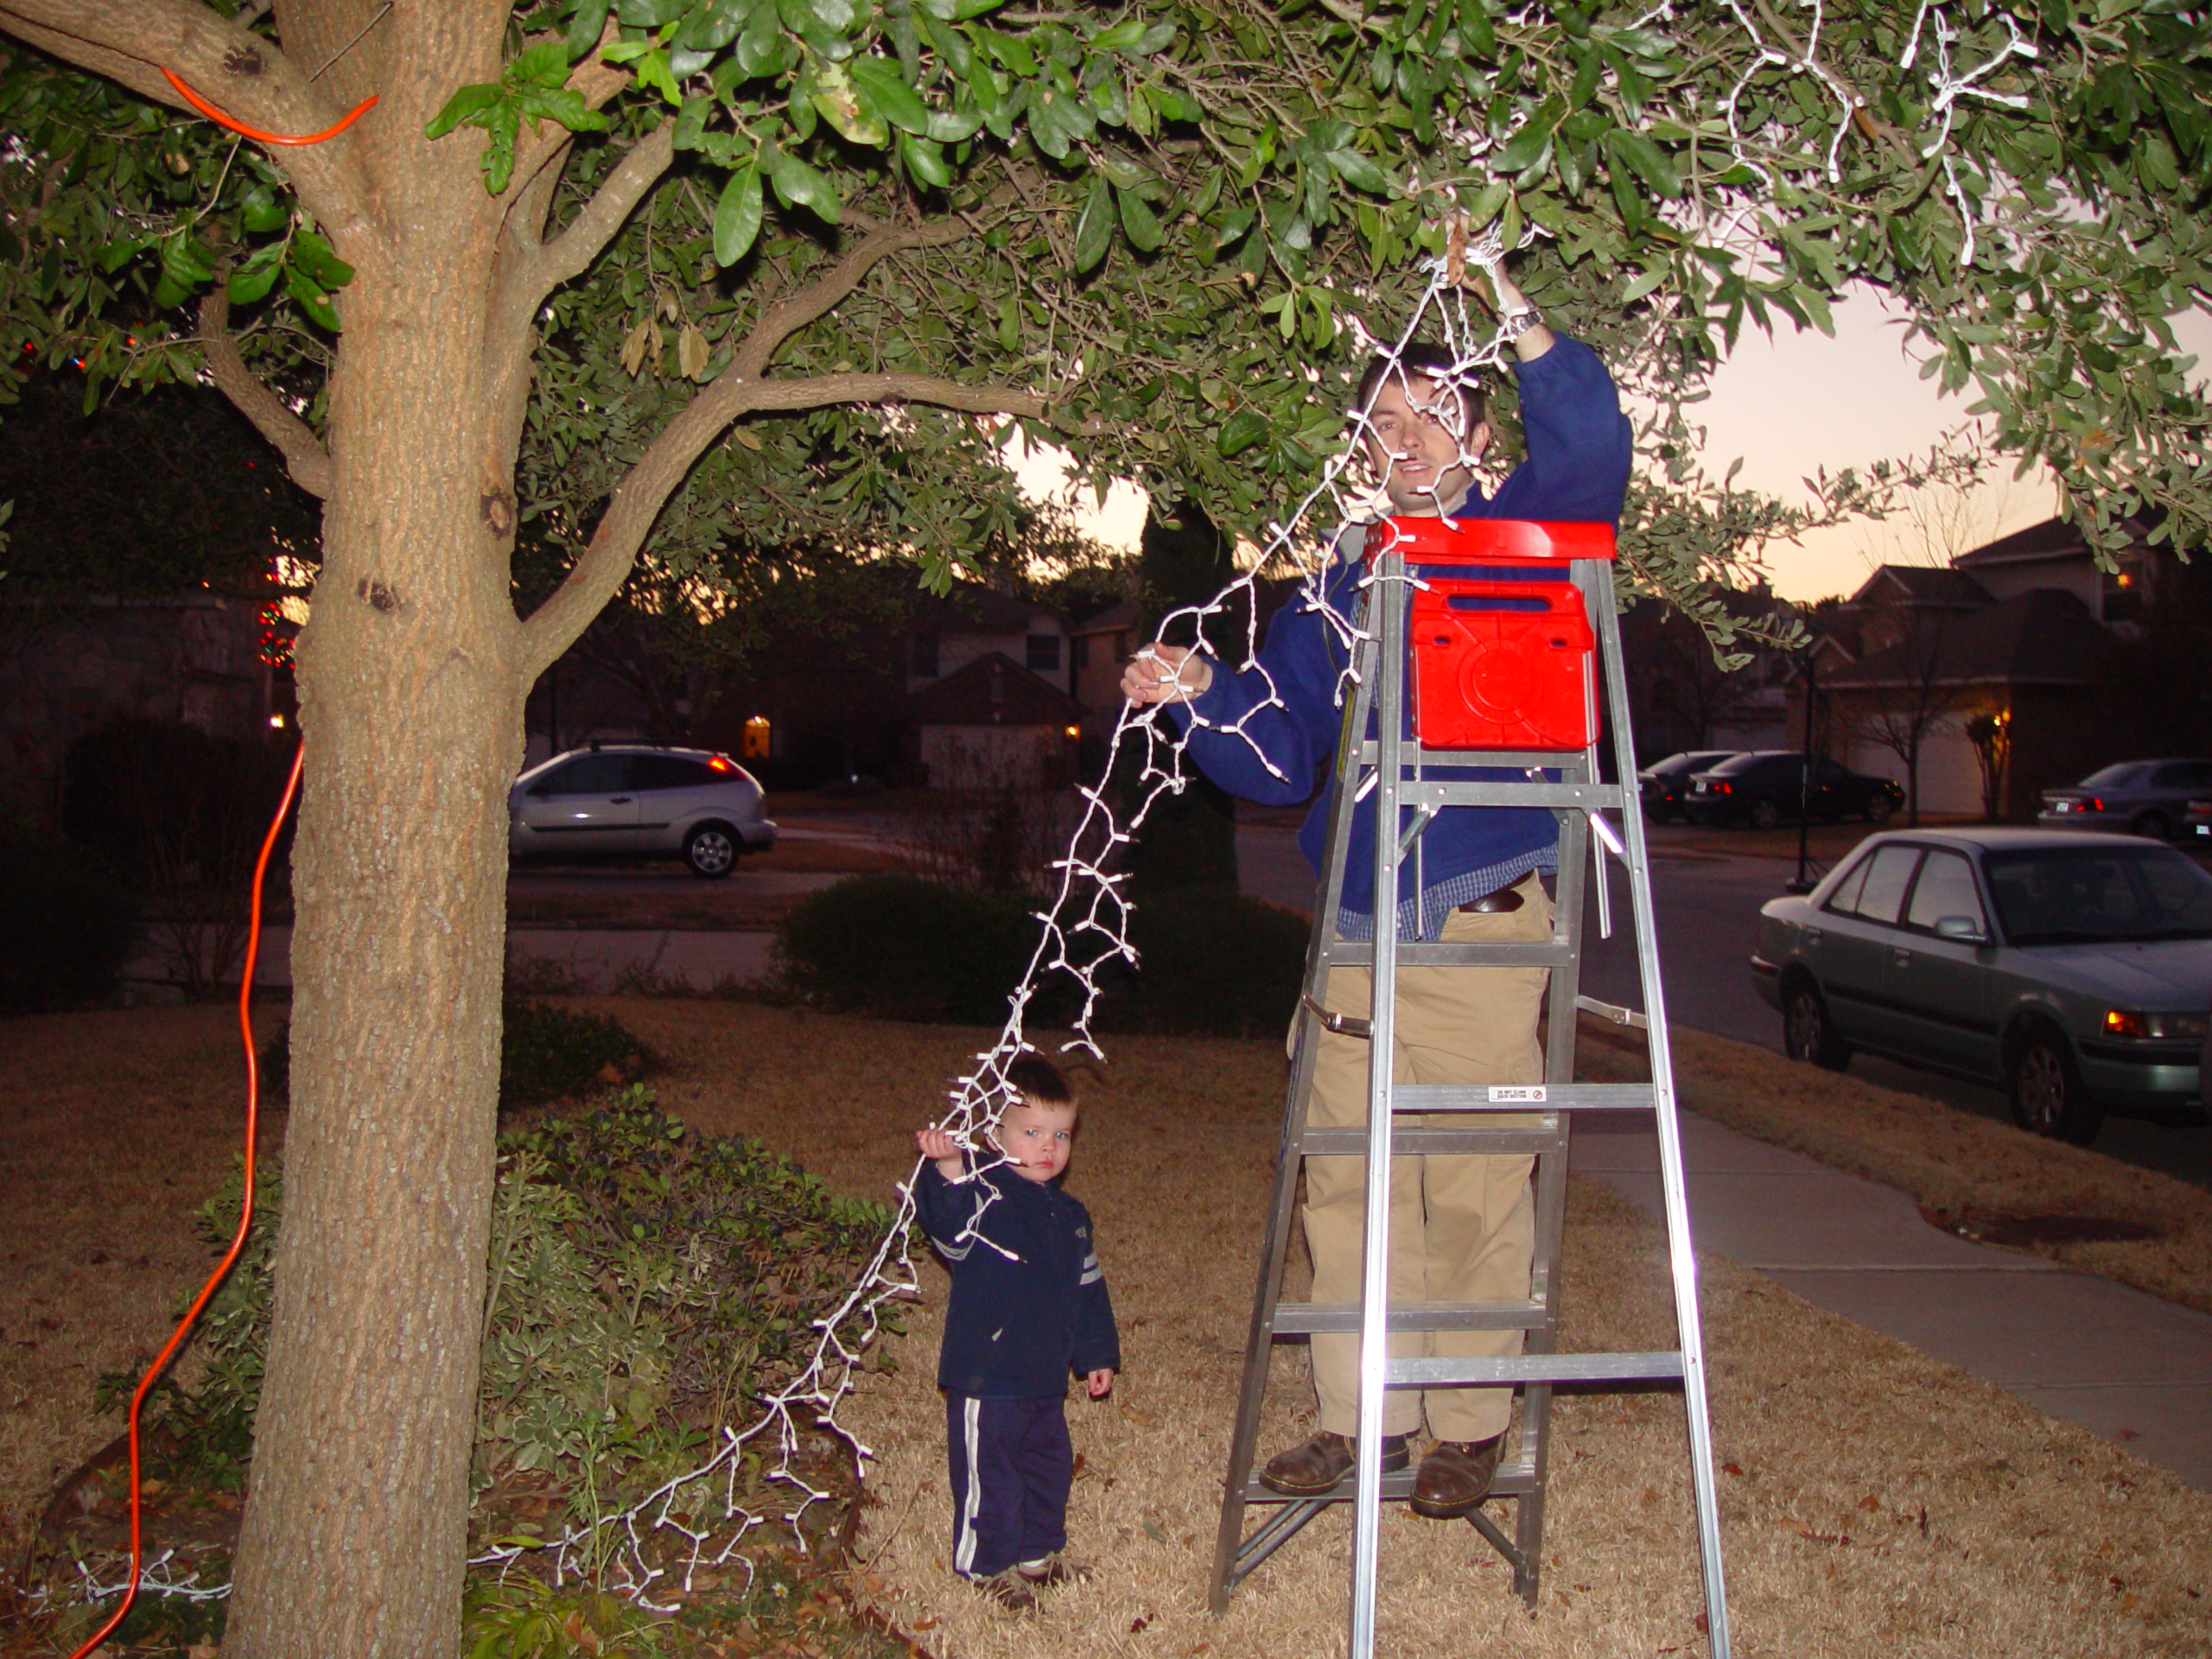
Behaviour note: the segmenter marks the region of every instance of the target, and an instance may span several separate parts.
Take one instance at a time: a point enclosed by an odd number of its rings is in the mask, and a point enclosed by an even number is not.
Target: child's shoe
[[[981,1594],[1005,1609],[1019,1614],[1038,1611],[1039,1604],[1031,1583],[1017,1567],[1009,1567],[996,1573],[970,1580]]]
[[[1054,1587],[1071,1582],[1088,1580],[1090,1575],[1086,1567],[1068,1558],[1064,1553],[1056,1552],[1034,1560],[1018,1563],[1015,1571],[1020,1579],[1036,1588]]]

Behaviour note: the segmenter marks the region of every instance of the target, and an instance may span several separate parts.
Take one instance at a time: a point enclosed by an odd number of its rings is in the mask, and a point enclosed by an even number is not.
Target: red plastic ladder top
[[[1382,520],[1367,539],[1370,558],[1388,548],[1400,551],[1409,564],[1520,564],[1562,565],[1575,559],[1613,559],[1616,537],[1610,524],[1397,517]]]

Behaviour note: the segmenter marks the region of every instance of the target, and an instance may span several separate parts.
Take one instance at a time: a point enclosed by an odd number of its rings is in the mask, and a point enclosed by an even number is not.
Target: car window
[[[2195,762],[2179,762],[2158,768],[2152,780],[2155,786],[2171,788],[2197,788],[2212,782],[2212,763]]]
[[[1962,855],[1933,849],[1926,855],[1914,885],[1906,918],[1907,925],[1932,931],[1940,919],[1963,916],[1986,931],[1986,918],[1969,861]]]
[[[582,756],[551,774],[535,791],[548,795],[583,795],[615,793],[630,787],[630,756],[596,753]]]
[[[1879,847],[1870,860],[1866,879],[1853,909],[1861,918],[1893,925],[1897,921],[1907,887],[1922,849],[1915,845],[1892,843]]]
[[[2163,849],[2075,847],[1991,854],[1985,862],[1991,890],[2010,943],[2019,945],[2212,938],[2212,875],[2180,854]]]
[[[2119,763],[2101,768],[2083,779],[2076,788],[2112,788],[2133,781],[2139,768],[2138,763]]]
[[[631,786],[641,790],[664,790],[695,787],[713,781],[715,776],[702,762],[680,756],[650,754],[631,756]]]
[[[1847,780],[1851,774],[1841,766],[1832,760],[1823,758],[1815,762],[1815,772],[1817,779],[1823,783],[1835,783]]]
[[[1873,859],[1871,855],[1862,858],[1849,870],[1831,894],[1825,906],[1827,910],[1846,914],[1853,913]]]

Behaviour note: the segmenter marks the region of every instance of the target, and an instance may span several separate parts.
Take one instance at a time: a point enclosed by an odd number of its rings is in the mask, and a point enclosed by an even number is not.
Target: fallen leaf
[[[1859,1500],[1858,1507],[1862,1510],[1871,1512],[1878,1512],[1881,1506],[1879,1498],[1872,1493]]]

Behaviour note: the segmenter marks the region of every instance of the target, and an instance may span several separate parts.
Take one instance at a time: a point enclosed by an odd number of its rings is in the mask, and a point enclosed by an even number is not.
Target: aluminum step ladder
[[[1359,1333],[1359,1446],[1381,1444],[1385,1388],[1518,1385],[1522,1398],[1517,1451],[1498,1468],[1491,1495],[1516,1503],[1512,1535],[1479,1507],[1467,1519],[1513,1569],[1515,1592],[1533,1609],[1538,1595],[1554,1385],[1678,1379],[1684,1397],[1710,1656],[1727,1659],[1729,1643],[1707,1392],[1669,1048],[1612,583],[1613,534],[1606,525],[1397,518],[1370,530],[1371,577],[1361,607],[1328,837],[1220,1519],[1210,1605],[1221,1614],[1237,1585],[1331,1503],[1352,1503],[1355,1518],[1349,1654],[1359,1659],[1374,1653],[1380,1504],[1410,1496],[1414,1471],[1384,1473],[1369,1455],[1329,1494],[1290,1499],[1260,1484],[1253,1469],[1270,1354],[1278,1336]],[[1408,685],[1412,592],[1450,587],[1438,564],[1472,564],[1479,575],[1572,583],[1594,645],[1578,666],[1581,747],[1433,747],[1407,731],[1406,699],[1424,694],[1440,715],[1456,682],[1437,662]],[[1336,938],[1353,805],[1371,792],[1377,810],[1375,860],[1375,893],[1396,894],[1402,867],[1419,861],[1421,836],[1438,812],[1455,807],[1545,806],[1559,816],[1560,836],[1554,932],[1548,942],[1483,944],[1403,942],[1379,925],[1372,944]],[[1642,1354],[1556,1351],[1569,1122],[1576,1111],[1654,1111],[1679,1348]],[[1535,1245],[1529,1297],[1497,1304],[1389,1304],[1389,1172],[1393,1154],[1535,1154]],[[1396,1084],[1390,1074],[1395,971],[1399,966],[1543,965],[1549,972],[1543,1084],[1515,1088]],[[1368,1160],[1362,1303],[1284,1303],[1279,1295],[1303,1156],[1361,1154],[1379,1148]],[[1626,869],[1643,1010],[1612,1007],[1579,995],[1583,924],[1593,841]],[[1368,1124],[1362,1129],[1308,1128],[1306,1103],[1324,1025],[1371,1040]],[[1629,1085],[1573,1082],[1578,1014],[1585,1010],[1648,1032],[1652,1082]],[[1386,1332],[1516,1328],[1523,1332],[1523,1354],[1509,1358],[1389,1358]],[[1333,966],[1371,967],[1374,996],[1367,1021],[1324,1013],[1320,990]],[[1393,1113],[1466,1113],[1466,1128],[1393,1127]],[[1510,781],[1436,777],[1437,768],[1510,768]],[[1599,742],[1610,736],[1618,784],[1601,782]],[[1601,867],[1594,899],[1602,932],[1612,924]],[[1246,1535],[1245,1511],[1256,1503],[1274,1512]],[[1481,671],[1471,669],[1456,683],[1482,690]],[[1494,1127],[1505,1114],[1534,1127]]]

